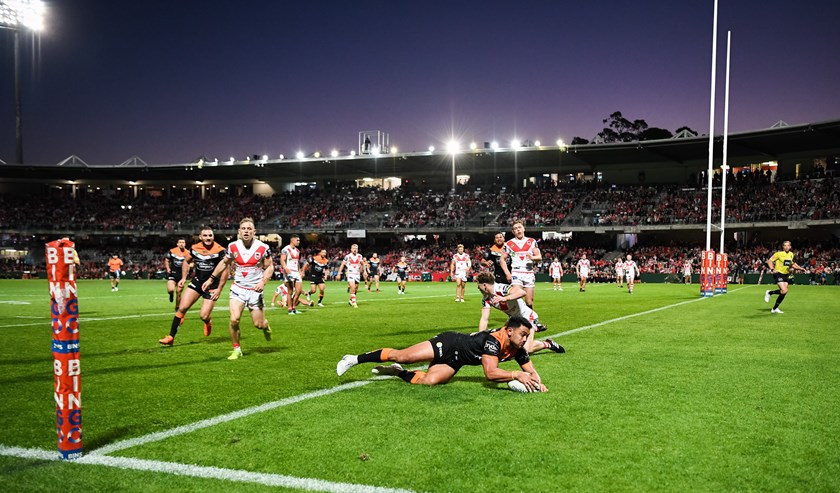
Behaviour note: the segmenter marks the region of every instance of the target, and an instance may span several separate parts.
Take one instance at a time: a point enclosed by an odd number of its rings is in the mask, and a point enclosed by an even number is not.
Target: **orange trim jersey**
[[[189,252],[186,248],[182,250],[178,247],[174,247],[166,253],[165,257],[169,262],[171,270],[176,272],[180,274],[184,261],[190,262],[192,258]]]
[[[192,245],[189,249],[189,253],[194,261],[195,274],[195,278],[198,282],[199,286],[210,277],[217,265],[225,256],[225,248],[215,242],[209,248],[205,247],[203,243],[201,242]]]

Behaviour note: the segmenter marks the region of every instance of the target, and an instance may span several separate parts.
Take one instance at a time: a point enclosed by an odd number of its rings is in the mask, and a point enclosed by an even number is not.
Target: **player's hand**
[[[208,287],[212,284],[212,281],[209,279],[203,283],[202,286],[201,285],[203,291],[207,291]]]
[[[218,289],[210,290],[209,292],[211,295],[211,299],[212,301],[216,301],[219,299],[220,293],[220,289],[216,288]]]
[[[260,280],[255,286],[254,289],[255,292],[263,292],[264,288],[264,281]]]
[[[519,381],[525,385],[528,389],[532,390],[536,390],[540,388],[541,383],[532,377],[530,373],[522,371],[515,375],[515,379]]]
[[[495,304],[500,304],[504,302],[504,298],[497,295],[494,295],[492,302]]]
[[[179,281],[178,281],[177,285],[179,289],[183,289],[185,282],[183,279]]]

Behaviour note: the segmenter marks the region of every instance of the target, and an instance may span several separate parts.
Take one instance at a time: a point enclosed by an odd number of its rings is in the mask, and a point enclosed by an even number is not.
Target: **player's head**
[[[406,262],[406,258],[405,256],[401,256],[400,258],[400,262],[406,263],[404,262]]]
[[[294,247],[298,246],[300,242],[300,238],[298,234],[294,234],[290,236],[290,242],[289,244]]]
[[[351,245],[351,253],[358,253],[358,244],[355,244],[355,243]]]
[[[789,241],[784,241],[782,245],[785,252],[787,252],[791,250],[791,242]]]
[[[627,253],[629,254],[626,255],[626,258],[628,261],[632,259],[632,254]]]
[[[116,258],[114,259],[118,258],[118,254],[114,254],[113,253],[112,258]]]
[[[464,245],[462,244],[458,244],[457,246],[457,250],[459,254],[462,254],[464,251]]]
[[[207,247],[213,246],[214,238],[214,234],[212,228],[206,226],[202,227],[199,233],[199,238],[202,243]]]
[[[524,235],[525,229],[523,223],[521,221],[517,221],[513,223],[512,227],[512,231],[514,235],[517,239],[520,239],[524,237]]]
[[[249,217],[245,217],[240,221],[239,230],[239,235],[241,239],[245,241],[249,241],[253,239],[256,231],[255,226],[253,219]]]
[[[585,253],[583,253],[581,257],[582,259],[586,259],[587,257]]]
[[[326,259],[327,253],[327,252],[325,249],[321,249],[319,252],[319,256],[325,259]]]
[[[515,314],[508,319],[503,330],[507,331],[509,340],[514,347],[519,348],[524,347],[532,327],[530,322],[525,318]]]
[[[177,247],[178,248],[182,250],[185,249],[186,242],[185,239],[181,238],[179,238],[176,243]]]
[[[372,253],[371,258],[372,259],[378,259],[378,257],[377,253]]]
[[[503,232],[499,232],[495,234],[494,240],[494,244],[498,246],[502,246],[504,244],[505,240],[504,241],[505,236]]]
[[[480,272],[476,278],[477,286],[480,292],[484,294],[493,294],[493,288],[495,281],[494,275],[488,272]]]

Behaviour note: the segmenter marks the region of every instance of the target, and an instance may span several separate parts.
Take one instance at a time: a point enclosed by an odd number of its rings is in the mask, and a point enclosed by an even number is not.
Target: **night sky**
[[[708,132],[713,0],[676,2],[672,0],[579,2],[546,1],[304,2],[109,1],[51,0],[46,30],[39,38],[24,36],[22,74],[25,163],[56,163],[75,153],[90,164],[118,164],[135,155],[153,164],[190,162],[201,155],[222,160],[256,154],[280,155],[356,149],[359,130],[385,130],[400,151],[425,151],[431,144],[441,148],[453,133],[464,143],[497,140],[504,146],[514,137],[551,143],[579,136],[590,139],[603,127],[602,120],[614,111],[672,131],[685,125],[704,134]],[[718,65],[718,116],[714,133],[721,134],[727,29],[733,35],[730,132],[765,129],[781,119],[792,125],[840,118],[840,7],[839,1],[721,0],[719,8]],[[15,162],[13,36],[4,30],[0,34],[0,160]]]

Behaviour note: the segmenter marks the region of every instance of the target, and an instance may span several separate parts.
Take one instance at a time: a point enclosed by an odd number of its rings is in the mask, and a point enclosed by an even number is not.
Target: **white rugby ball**
[[[527,393],[532,391],[525,385],[521,382],[517,380],[512,380],[507,383],[509,388],[513,391]]]

